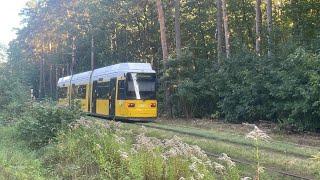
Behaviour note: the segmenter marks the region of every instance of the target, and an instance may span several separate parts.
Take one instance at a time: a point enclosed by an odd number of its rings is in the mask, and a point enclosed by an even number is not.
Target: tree
[[[175,6],[175,34],[176,48],[176,52],[178,59],[181,55],[181,38],[180,21],[180,0],[174,0]]]
[[[166,33],[165,18],[161,0],[156,0],[156,2],[158,13],[158,19],[160,26],[161,43],[162,47],[163,61],[164,67],[166,67],[166,63],[168,59],[168,49],[167,44]]]
[[[222,36],[223,36],[222,32],[223,34],[222,25],[223,27],[222,22],[222,4],[221,0],[216,0],[216,7],[217,11],[216,16],[216,24],[217,40],[217,50],[218,62],[221,63],[221,59],[223,50],[222,47]]]
[[[160,26],[160,33],[162,49],[163,59],[163,71],[165,72],[167,68],[168,54],[168,50],[166,36],[166,32],[165,19],[164,12],[162,6],[161,0],[157,0],[156,2],[158,13],[158,19]],[[165,90],[165,105],[167,110],[167,114],[168,112],[170,116],[172,115],[171,110],[171,106],[169,101],[170,95],[170,90],[167,82],[166,81],[164,86]]]
[[[255,46],[255,50],[258,55],[260,55],[261,38],[261,15],[262,17],[261,12],[261,0],[256,0],[255,9],[256,14],[255,15],[255,27],[256,37]]]
[[[270,58],[272,55],[272,22],[273,24],[272,19],[272,0],[266,0],[267,4],[267,27],[268,35],[267,33],[268,45],[268,57]]]
[[[226,0],[221,0],[222,4],[222,8],[223,20],[224,29],[225,37],[225,41],[226,57],[229,58],[230,56],[230,43],[229,41],[230,37],[228,25],[228,17],[226,5]]]
[[[7,61],[6,60],[6,49],[4,45],[2,44],[0,44],[0,63]]]

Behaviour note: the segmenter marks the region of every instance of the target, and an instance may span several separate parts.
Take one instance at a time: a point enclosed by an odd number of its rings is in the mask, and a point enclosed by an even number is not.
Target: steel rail
[[[313,148],[311,149],[319,150],[320,152],[320,148],[319,146],[307,145],[303,144],[299,144],[291,142],[286,142],[286,144],[300,147],[305,148]],[[192,126],[182,125],[172,124],[168,124],[170,125],[177,126],[183,128],[189,128],[191,127],[192,129],[201,130],[211,130],[209,129],[201,128]],[[154,124],[165,125],[167,125],[159,122],[158,122],[154,122]],[[271,141],[277,143],[282,143],[282,141],[276,140]]]
[[[226,138],[222,138],[210,136],[205,135],[201,134],[193,133],[185,131],[178,130],[176,129],[163,127],[155,126],[149,124],[145,124],[137,123],[137,124],[152,128],[158,129],[161,130],[169,131],[181,134],[190,135],[190,136],[199,137],[206,139],[227,142],[231,144],[235,144],[244,146],[255,147],[253,144],[244,142],[239,142],[231,140]],[[286,155],[291,155],[296,157],[305,158],[311,158],[311,156],[293,152],[284,152],[283,150],[275,149],[274,149],[270,147],[260,147],[260,149],[268,150],[269,151]]]
[[[181,134],[189,135],[191,136],[198,137],[215,140],[227,142],[240,145],[244,145],[253,146],[253,145],[247,143],[243,143],[231,141],[229,139],[229,141],[225,139],[221,139],[213,137],[203,136],[201,135],[188,132],[181,131],[173,129],[161,127],[153,126],[149,124],[141,123],[136,123],[136,125],[140,125],[151,128],[167,131],[173,132]],[[302,176],[289,172],[278,170],[276,168],[268,167],[263,167],[267,170],[271,172],[274,172],[282,175],[287,176],[298,179],[309,180],[313,180],[314,178]],[[241,164],[253,166],[255,166],[254,162],[252,161],[243,160],[232,158],[231,157],[232,161],[237,162]],[[209,156],[217,158],[219,155],[215,153],[206,151],[204,152]],[[270,148],[264,148],[267,149],[285,154],[281,150],[277,150]],[[300,156],[300,154],[296,154],[299,156]],[[263,148],[259,147],[262,149],[265,149]]]

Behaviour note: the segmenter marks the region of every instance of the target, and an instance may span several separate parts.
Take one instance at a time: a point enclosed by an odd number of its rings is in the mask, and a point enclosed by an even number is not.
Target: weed
[[[260,155],[259,150],[260,142],[267,141],[271,138],[265,133],[265,132],[261,130],[256,126],[254,126],[254,130],[250,132],[246,135],[246,138],[251,139],[254,141],[255,147],[255,156],[257,164],[256,167],[256,175],[255,179],[259,180],[260,178],[260,173],[261,175],[264,171],[264,166],[263,168],[260,164]]]

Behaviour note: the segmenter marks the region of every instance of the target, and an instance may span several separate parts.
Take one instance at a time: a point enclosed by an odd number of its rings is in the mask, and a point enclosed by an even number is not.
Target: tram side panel
[[[70,97],[69,90],[69,86],[66,86],[62,87],[58,87],[58,105],[63,106],[68,106],[69,104],[69,95]]]
[[[88,90],[89,88],[89,84],[83,84],[79,85],[72,85],[71,100],[79,103],[82,111],[84,112],[88,112],[88,108],[89,104],[88,102],[89,94]]]
[[[157,100],[154,99],[150,100],[132,99],[128,99],[126,95],[126,82],[124,77],[118,77],[117,82],[117,88],[116,109],[116,117],[122,119],[127,119],[132,120],[139,119],[137,120],[150,119],[155,119],[157,116]]]
[[[110,83],[109,81],[101,82],[95,81],[93,82],[92,91],[92,106],[91,113],[94,114],[106,116],[109,116],[109,89]]]

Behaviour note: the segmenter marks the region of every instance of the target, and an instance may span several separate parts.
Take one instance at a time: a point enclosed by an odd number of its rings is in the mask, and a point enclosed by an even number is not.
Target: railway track
[[[146,127],[162,130],[168,131],[181,134],[197,137],[203,138],[206,139],[220,141],[227,142],[227,143],[239,145],[251,147],[255,147],[254,144],[245,142],[238,142],[227,138],[215,137],[208,135],[190,132],[186,130],[180,130],[173,128],[166,127],[160,126],[155,126],[151,124],[145,124],[139,123],[137,124],[142,125]],[[262,147],[258,147],[261,149],[285,155],[289,155],[301,158],[305,158],[306,159],[311,157],[311,155],[302,154],[300,153],[292,152],[288,149],[289,150],[284,150],[274,149],[270,147],[260,146]],[[179,128],[183,128],[185,127],[181,127]],[[175,126],[178,127],[180,126]]]
[[[286,144],[298,147],[305,148],[312,148],[317,150],[320,151],[320,147],[319,146],[307,145],[303,144],[299,144],[291,142],[286,142]],[[182,125],[178,125],[179,127],[184,128],[188,128],[192,127],[192,129],[201,130],[210,130],[208,129],[202,128],[191,126]],[[283,143],[283,141],[276,140],[272,140],[272,142],[279,143]],[[155,124],[158,124],[163,125],[163,123],[155,122]],[[176,126],[176,124],[169,124],[172,125]]]
[[[200,135],[198,134],[185,131],[182,131],[171,128],[167,128],[163,127],[155,126],[151,124],[141,123],[136,123],[136,125],[141,125],[150,128],[161,130],[168,131],[180,134],[192,136],[197,137],[214,140],[227,142],[230,143],[244,146],[248,146],[253,147],[253,145],[248,143],[242,143],[233,141],[226,139],[222,139],[208,136]],[[311,180],[316,179],[313,177],[309,177],[298,175],[294,173],[280,170],[275,167],[264,167],[267,171],[276,173],[280,175],[294,179]],[[283,151],[265,147],[263,148],[259,147],[262,149],[283,154],[286,155],[291,154],[291,155],[300,157],[305,158],[309,158],[310,156],[300,154],[291,152],[289,153],[284,153]],[[245,160],[231,157],[231,159],[235,162],[245,165],[250,166],[255,166],[255,162],[249,160]],[[208,156],[216,158],[220,155],[213,152],[205,151]]]

